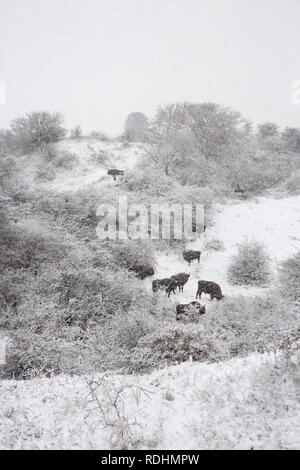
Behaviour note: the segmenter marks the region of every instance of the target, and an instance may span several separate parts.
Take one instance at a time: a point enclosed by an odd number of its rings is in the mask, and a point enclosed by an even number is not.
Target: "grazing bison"
[[[138,278],[143,280],[146,278],[154,275],[154,270],[152,266],[148,265],[138,265],[136,264],[130,269],[136,273]]]
[[[234,192],[237,193],[241,194],[245,194],[245,190],[241,189],[239,185],[237,184],[236,183],[236,188]]]
[[[205,306],[200,306],[202,305],[198,302],[195,302],[195,301],[188,304],[180,304],[176,306],[176,319],[177,321],[188,320],[188,319],[192,320],[193,319],[193,315],[195,312],[197,316],[205,314],[206,310]]]
[[[222,293],[221,288],[217,283],[210,281],[205,281],[201,280],[199,281],[198,282],[198,289],[196,295],[196,299],[197,299],[199,295],[200,300],[201,298],[202,293],[209,294],[212,301],[214,299],[220,300],[224,297]]]
[[[152,283],[152,288],[153,292],[156,292],[160,290],[164,289],[169,286],[170,282],[171,282],[170,278],[164,278],[166,279],[158,280],[154,280]]]
[[[199,265],[201,254],[201,252],[199,251],[195,251],[189,250],[191,251],[185,251],[183,252],[183,256],[184,260],[188,262],[190,266],[191,261],[195,260],[199,261],[198,262]]]
[[[124,171],[122,170],[115,169],[111,169],[107,171],[107,175],[112,176],[114,180],[115,181],[116,181],[116,177],[119,176],[124,176]]]

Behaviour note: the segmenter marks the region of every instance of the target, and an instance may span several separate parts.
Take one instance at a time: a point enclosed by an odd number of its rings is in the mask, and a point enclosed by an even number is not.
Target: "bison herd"
[[[171,293],[175,294],[178,287],[179,292],[183,292],[184,287],[190,278],[190,274],[183,273],[179,273],[168,278],[152,280],[152,288],[153,292],[164,291],[170,297]],[[196,301],[186,304],[179,304],[176,308],[176,319],[179,321],[185,321],[190,318],[190,314],[202,315],[206,313],[206,308]],[[224,298],[221,288],[217,283],[211,281],[199,280],[198,283],[198,288],[196,294],[196,299],[201,299],[202,293],[210,295],[211,300],[220,300]],[[191,261],[196,260],[200,263],[201,251],[183,251],[183,257],[190,265]],[[150,267],[147,267],[150,276]],[[153,271],[152,267],[151,273]]]

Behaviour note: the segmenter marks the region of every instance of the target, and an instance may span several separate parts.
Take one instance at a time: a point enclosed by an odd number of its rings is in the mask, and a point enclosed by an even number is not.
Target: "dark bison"
[[[241,189],[239,185],[237,184],[236,183],[236,188],[234,192],[237,193],[241,194],[245,194],[245,190]]]
[[[124,176],[124,171],[122,170],[115,169],[111,169],[107,171],[107,175],[112,176],[114,180],[115,181],[116,181],[116,177],[119,176]]]
[[[153,292],[156,292],[160,290],[164,289],[169,286],[170,282],[171,282],[170,278],[164,278],[166,279],[158,280],[154,280],[152,283],[152,288]]]
[[[195,302],[195,301],[188,304],[180,304],[176,306],[176,320],[179,321],[184,320],[189,318],[189,316],[192,317],[192,314],[195,313],[199,315],[201,315],[205,314],[206,310],[205,306],[200,306],[202,305],[198,302]]]
[[[199,261],[198,262],[199,265],[201,254],[201,252],[199,251],[195,251],[189,250],[191,251],[185,251],[183,252],[183,256],[184,260],[188,262],[190,266],[191,261],[195,260]]]
[[[166,289],[166,293],[167,293],[169,297],[172,291],[175,293],[177,286],[179,289],[179,291],[183,291],[183,288],[186,283],[187,283],[190,276],[189,274],[183,273],[179,273],[179,274],[171,276],[169,285],[168,285]]]
[[[154,275],[154,270],[152,266],[148,265],[135,265],[130,269],[135,272],[138,278],[143,280],[146,278]]]
[[[172,291],[174,295],[176,292],[177,285],[175,280],[173,279],[169,279],[169,283],[166,288],[165,290],[169,298],[171,293]]]
[[[209,294],[212,301],[214,299],[220,300],[224,297],[222,293],[221,288],[217,283],[210,281],[205,281],[201,280],[199,281],[198,282],[198,288],[196,296],[196,300],[199,297],[200,300],[201,298],[202,293]]]

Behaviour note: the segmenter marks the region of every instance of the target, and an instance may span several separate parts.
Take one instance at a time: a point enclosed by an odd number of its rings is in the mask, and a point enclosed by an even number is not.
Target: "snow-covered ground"
[[[141,144],[131,144],[125,147],[123,143],[115,142],[109,142],[92,139],[84,139],[82,140],[65,140],[55,144],[54,148],[57,153],[67,152],[69,154],[74,156],[74,164],[66,169],[58,168],[53,179],[39,182],[36,178],[37,169],[41,169],[41,157],[39,153],[24,156],[19,158],[18,165],[22,179],[38,188],[59,193],[74,192],[96,184],[104,184],[113,179],[107,175],[107,170],[117,168],[125,171],[134,168],[139,158],[145,151],[145,146]]]
[[[144,376],[97,375],[93,377],[74,377],[62,376],[49,379],[38,379],[21,382],[7,381],[1,383],[0,406],[0,448],[21,449],[103,449],[108,448],[179,449],[293,449],[300,448],[300,412],[299,389],[293,379],[276,367],[276,356],[254,354],[246,358],[241,358],[218,364],[187,363],[157,371]],[[109,396],[114,400],[119,392],[117,403],[119,416],[114,407],[108,404]],[[94,393],[94,401],[90,392],[89,382],[99,383]]]
[[[140,144],[132,144],[127,148],[121,143],[116,142],[114,143],[96,140],[80,141],[71,140],[62,142],[57,145],[57,150],[69,152],[78,158],[78,162],[71,171],[68,171],[67,175],[63,174],[52,182],[49,182],[49,189],[53,189],[59,192],[76,191],[90,185],[99,183],[107,180],[111,181],[111,177],[107,176],[107,170],[117,168],[125,171],[133,168],[144,149]],[[99,155],[103,154],[107,160],[104,165],[95,161],[91,157],[92,154]]]

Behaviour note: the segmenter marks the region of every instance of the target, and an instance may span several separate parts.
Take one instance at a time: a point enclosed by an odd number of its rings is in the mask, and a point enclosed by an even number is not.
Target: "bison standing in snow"
[[[224,298],[221,288],[217,283],[210,281],[205,281],[202,280],[198,281],[198,289],[196,295],[196,300],[199,297],[200,300],[201,298],[202,293],[209,294],[212,301],[214,299],[220,300]]]
[[[187,251],[183,251],[183,256],[184,260],[188,262],[190,266],[191,261],[196,260],[197,260],[199,265],[200,261],[201,253],[200,251],[194,251],[191,250]]]
[[[116,177],[119,176],[124,176],[124,171],[122,170],[115,169],[111,169],[107,171],[107,175],[112,176],[114,180],[115,181],[116,181]]]
[[[171,281],[166,290],[166,294],[167,293],[169,297],[172,291],[175,293],[177,287],[180,289],[178,290],[183,292],[183,288],[186,283],[187,283],[190,276],[189,274],[183,273],[179,273],[179,274],[171,276],[170,281]]]

